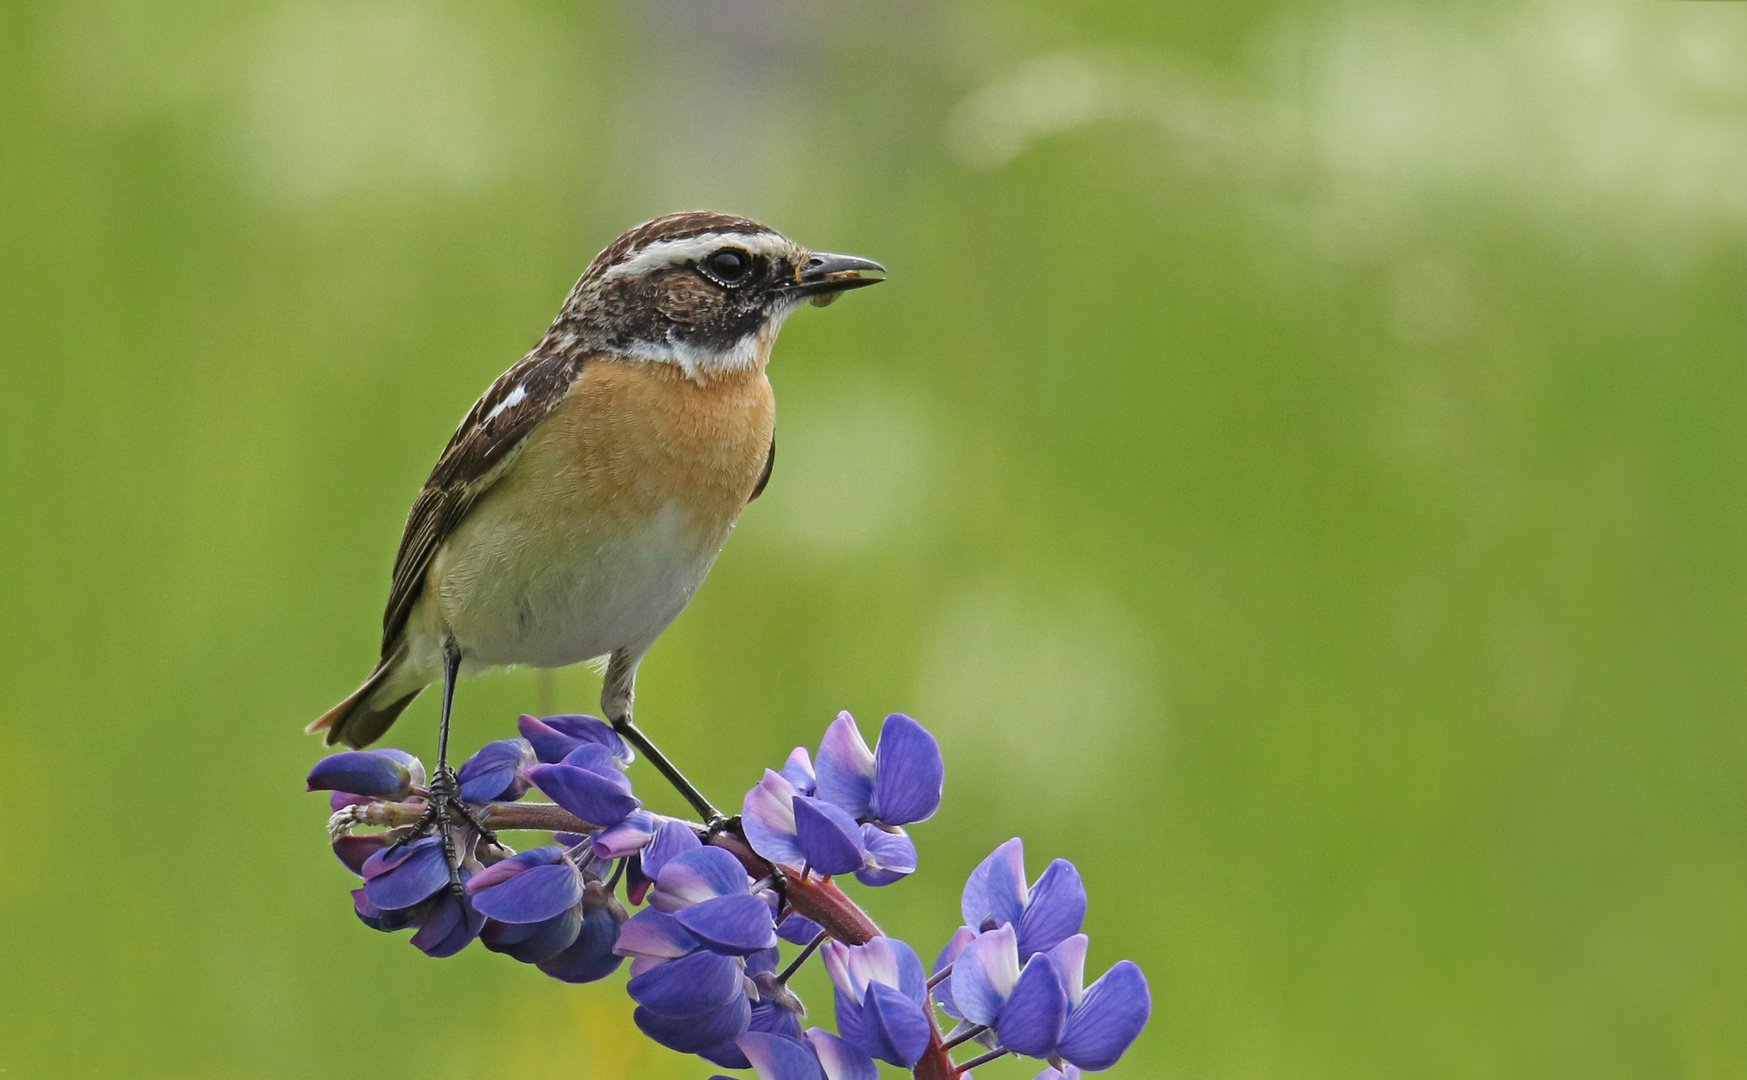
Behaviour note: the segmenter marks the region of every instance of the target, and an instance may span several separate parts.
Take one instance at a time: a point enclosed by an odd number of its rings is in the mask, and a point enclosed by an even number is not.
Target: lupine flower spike
[[[676,1051],[698,1054],[723,1069],[752,1069],[761,1080],[878,1080],[881,1060],[928,1080],[968,1079],[971,1066],[1011,1053],[1047,1062],[1036,1080],[1072,1080],[1117,1063],[1150,1017],[1150,994],[1139,968],[1124,959],[1086,986],[1085,890],[1073,865],[1059,858],[1028,886],[1020,840],[1004,843],[972,872],[963,891],[960,928],[939,954],[932,979],[909,944],[885,935],[830,878],[850,874],[865,886],[889,886],[917,870],[916,850],[904,828],[933,816],[940,804],[945,769],[936,740],[902,713],[888,716],[871,751],[847,712],[828,727],[816,755],[799,747],[746,794],[740,821],[713,827],[645,811],[627,773],[635,755],[607,723],[589,716],[521,717],[520,736],[489,743],[466,761],[458,775],[462,807],[452,822],[464,888],[451,891],[441,839],[412,831],[431,803],[423,763],[401,750],[383,749],[332,754],[311,768],[306,787],[330,793],[330,835],[336,856],[362,883],[352,894],[357,917],[373,930],[413,930],[412,944],[434,957],[454,955],[475,941],[565,982],[605,979],[627,959],[634,1021],[647,1036]],[[804,1007],[787,982],[816,952],[833,982],[837,1032],[803,1027]],[[552,841],[517,853],[496,836],[514,830],[550,833]],[[951,1055],[964,1044],[980,1053],[956,1064]],[[960,1022],[950,1035],[941,1034],[940,1012]],[[798,951],[784,964],[784,942]],[[537,788],[550,802],[526,799]]]

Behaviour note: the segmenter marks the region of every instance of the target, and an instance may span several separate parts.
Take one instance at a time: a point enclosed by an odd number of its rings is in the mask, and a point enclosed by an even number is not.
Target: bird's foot
[[[391,845],[390,850],[435,833],[440,835],[445,859],[449,874],[449,889],[459,899],[464,895],[463,883],[460,874],[460,860],[454,836],[457,817],[488,844],[497,845],[498,840],[494,832],[486,828],[478,815],[461,799],[459,782],[455,770],[445,765],[438,770],[429,783],[428,807],[413,825]]]

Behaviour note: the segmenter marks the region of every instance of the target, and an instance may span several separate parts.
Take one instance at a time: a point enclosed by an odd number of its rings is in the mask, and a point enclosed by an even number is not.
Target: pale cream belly
[[[622,649],[641,654],[685,608],[710,570],[733,522],[703,522],[676,502],[668,502],[642,525],[605,531],[552,513],[552,507],[487,506],[470,518],[447,545],[433,572],[427,599],[436,601],[448,629],[471,666],[525,664],[540,667],[564,666]]]

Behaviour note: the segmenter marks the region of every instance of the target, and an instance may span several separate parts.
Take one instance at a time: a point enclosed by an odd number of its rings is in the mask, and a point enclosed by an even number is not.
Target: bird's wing
[[[395,562],[390,595],[383,617],[383,658],[393,650],[423,586],[424,577],[439,547],[462,521],[476,501],[500,477],[533,430],[565,396],[583,370],[585,354],[556,355],[532,353],[500,376],[472,406],[443,452],[410,511]]]
[[[767,454],[767,458],[753,490],[747,500],[748,503],[757,499],[764,491],[772,475],[776,453],[776,440],[773,432],[772,440]]]

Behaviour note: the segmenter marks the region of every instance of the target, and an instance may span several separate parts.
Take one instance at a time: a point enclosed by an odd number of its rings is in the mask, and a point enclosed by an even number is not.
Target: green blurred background
[[[950,773],[940,816],[916,829],[924,872],[869,899],[874,914],[930,958],[952,929],[962,878],[996,842],[1023,833],[1033,872],[1065,855],[1089,880],[1094,971],[1131,956],[1152,978],[1155,1021],[1114,1075],[1129,1077],[1747,1077],[1747,573],[1747,11],[1739,4],[1413,8],[1380,4],[651,0],[647,3],[98,0],[0,5],[0,791],[13,856],[0,877],[0,1071],[11,1077],[707,1077],[713,1070],[632,1036],[621,982],[569,988],[480,948],[438,963],[357,924],[302,775],[320,747],[300,730],[370,669],[395,541],[416,487],[469,402],[538,337],[582,266],[624,227],[670,209],[712,206],[757,216],[808,244],[886,261],[891,283],[791,321],[775,355],[783,454],[705,589],[643,665],[639,719],[724,802],[848,707],[871,735],[885,711],[911,711],[941,735]],[[460,743],[504,737],[522,709],[593,709],[598,682],[581,670],[490,675],[460,692]],[[430,754],[435,707],[423,699],[394,736]],[[638,771],[657,810],[679,804]],[[803,992],[829,1021],[816,975]]]

